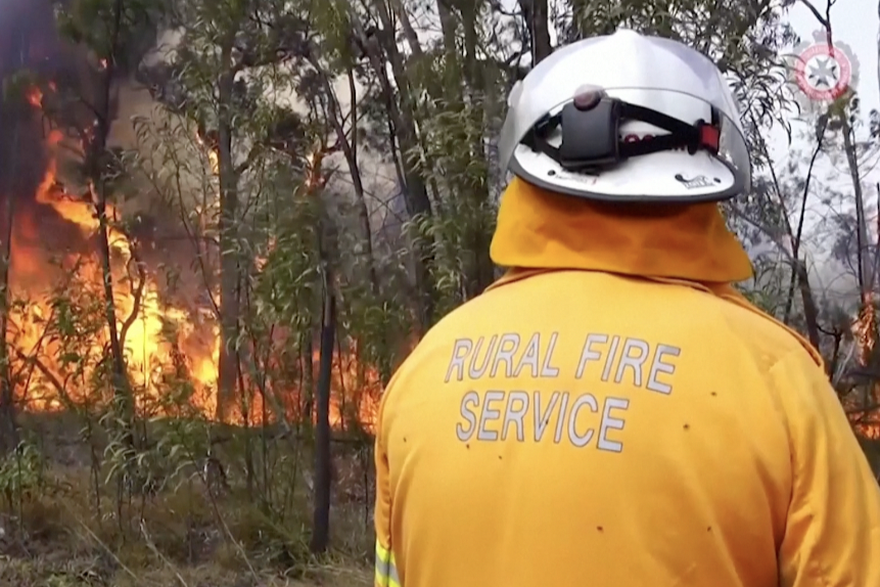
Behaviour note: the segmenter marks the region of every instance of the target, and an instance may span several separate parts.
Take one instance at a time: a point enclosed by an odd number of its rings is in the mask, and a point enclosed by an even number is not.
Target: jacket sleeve
[[[375,570],[375,576],[374,583],[375,587],[401,587],[395,560],[391,530],[391,496],[389,464],[383,436],[382,419],[386,398],[391,386],[389,385],[382,399],[377,420],[375,445],[374,449],[376,488],[374,519],[376,535]]]
[[[824,372],[806,353],[799,350],[788,355],[773,367],[772,371],[789,430],[792,470],[792,490],[784,535],[779,553],[781,587],[872,587],[880,585],[880,488],[857,441],[842,407]]]

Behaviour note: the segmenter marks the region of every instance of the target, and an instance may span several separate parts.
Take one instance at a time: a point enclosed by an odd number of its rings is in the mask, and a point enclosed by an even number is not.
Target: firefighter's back
[[[777,395],[798,391],[774,389],[767,372],[782,355],[804,351],[797,339],[771,320],[696,287],[591,271],[551,271],[499,286],[451,313],[430,332],[398,372],[383,405],[381,438],[389,465],[390,529],[395,539],[396,568],[404,587],[532,586],[536,585],[772,587],[778,584],[777,547],[784,533],[792,475],[785,420]]]
[[[880,492],[814,348],[734,294],[731,285],[753,277],[749,256],[727,226],[718,203],[751,192],[751,165],[736,97],[722,71],[703,54],[676,41],[622,29],[610,35],[582,39],[555,50],[512,87],[497,144],[499,168],[514,175],[501,197],[489,255],[496,265],[514,268],[502,282],[445,318],[420,343],[386,389],[376,428],[376,587],[831,587],[880,586]]]

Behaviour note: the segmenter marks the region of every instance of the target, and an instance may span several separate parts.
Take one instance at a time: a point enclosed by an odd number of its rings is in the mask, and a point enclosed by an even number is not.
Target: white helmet
[[[644,36],[630,30],[620,30],[613,34],[583,40],[559,49],[532,69],[524,80],[516,83],[508,98],[508,113],[498,141],[502,166],[527,181],[551,191],[598,200],[619,201],[720,201],[750,190],[750,161],[735,99],[720,71],[707,57],[678,42],[660,37]]]

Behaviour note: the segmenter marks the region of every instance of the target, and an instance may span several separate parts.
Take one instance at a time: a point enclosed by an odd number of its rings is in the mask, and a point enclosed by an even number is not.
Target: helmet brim
[[[728,163],[706,152],[698,151],[692,155],[685,152],[663,152],[646,155],[622,163],[617,167],[595,175],[567,171],[551,158],[520,145],[511,160],[510,172],[537,186],[551,191],[594,200],[617,202],[645,202],[661,200],[667,202],[697,202],[726,200],[742,194],[746,188],[746,179]]]

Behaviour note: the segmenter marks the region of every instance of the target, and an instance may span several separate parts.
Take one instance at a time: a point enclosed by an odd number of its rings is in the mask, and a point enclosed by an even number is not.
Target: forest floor
[[[312,460],[308,443],[270,436],[263,430],[246,430],[201,424],[188,431],[227,440],[213,444],[215,457],[223,463],[228,484],[224,491],[214,494],[199,474],[179,474],[156,490],[121,493],[111,479],[112,463],[106,439],[87,439],[81,417],[42,414],[21,417],[23,436],[29,438],[41,462],[36,477],[27,458],[0,460],[0,587],[371,587],[374,536],[371,525],[372,462],[364,443],[342,442],[334,443],[335,482],[332,496],[330,553],[317,559],[309,554],[312,508],[308,481]],[[174,435],[166,423],[146,434],[153,445],[160,444]],[[876,441],[861,441],[875,469],[880,469],[880,452]],[[259,474],[248,486],[244,472],[248,461]],[[101,460],[100,471],[92,465]]]
[[[28,489],[19,493],[8,464],[0,473],[0,587],[369,587],[372,583],[371,555],[374,543],[365,500],[335,499],[331,513],[331,551],[318,559],[308,553],[312,513],[309,494],[301,479],[281,497],[287,479],[308,477],[283,469],[284,456],[273,455],[275,487],[246,490],[239,481],[242,467],[231,454],[224,455],[230,487],[216,496],[197,480],[171,484],[148,494],[119,500],[113,483],[106,483],[107,467],[98,475],[89,465],[88,444],[83,442],[81,427],[73,419],[42,416],[24,418],[23,429],[37,439],[42,462],[37,485],[22,474],[18,481]],[[300,455],[300,471],[309,471],[311,459]]]

